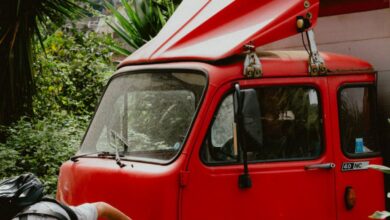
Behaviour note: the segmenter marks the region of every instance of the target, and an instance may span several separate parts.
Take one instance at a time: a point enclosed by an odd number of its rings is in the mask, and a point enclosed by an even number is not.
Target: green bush
[[[0,179],[28,172],[36,174],[46,185],[45,189],[48,194],[54,194],[56,189],[58,171],[61,164],[74,154],[78,147],[102,90],[109,77],[114,71],[115,67],[111,61],[112,54],[105,45],[113,40],[106,36],[100,36],[94,33],[80,32],[72,29],[67,31],[58,31],[44,41],[45,51],[37,51],[36,56],[34,80],[36,84],[37,90],[33,100],[33,106],[34,116],[30,118],[25,117],[9,127],[1,129],[8,135],[5,143],[0,144]]]
[[[94,111],[96,103],[104,85],[109,77],[114,71],[115,67],[111,62],[112,52],[108,49],[106,45],[112,43],[112,38],[105,36],[100,36],[92,32],[83,33],[73,29],[69,31],[58,31],[46,39],[44,43],[46,53],[38,53],[35,65],[36,72],[35,77],[35,81],[37,89],[37,93],[33,100],[34,113],[36,117],[41,117],[53,111],[64,111],[76,115],[89,115]]]
[[[80,142],[83,133],[87,125],[88,117],[76,117],[65,114],[54,114],[42,119],[33,119],[23,118],[6,130],[8,134],[7,142],[0,145],[0,157],[3,161],[0,167],[0,179],[28,172],[34,173],[44,182],[47,193],[52,194],[55,192],[56,188],[58,169],[63,161],[68,160],[70,156],[74,154]]]

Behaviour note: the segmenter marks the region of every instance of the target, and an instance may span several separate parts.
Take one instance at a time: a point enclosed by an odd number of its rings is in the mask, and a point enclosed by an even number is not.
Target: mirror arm
[[[239,176],[239,186],[241,189],[250,188],[251,188],[252,184],[252,182],[249,174],[248,167],[247,152],[245,147],[243,147],[243,157],[244,173]]]
[[[251,188],[252,184],[252,182],[249,174],[248,167],[247,151],[246,147],[242,144],[242,131],[241,133],[243,117],[242,116],[242,99],[240,91],[240,88],[238,83],[237,83],[233,86],[235,86],[235,90],[237,97],[237,112],[235,115],[235,123],[237,127],[236,129],[237,131],[237,137],[238,147],[242,149],[243,155],[243,159],[244,173],[239,176],[238,180],[238,184],[241,189]]]

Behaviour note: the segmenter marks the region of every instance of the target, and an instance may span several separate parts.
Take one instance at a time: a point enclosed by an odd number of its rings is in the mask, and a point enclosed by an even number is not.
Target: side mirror
[[[238,84],[236,84],[236,89],[234,95],[234,104],[235,122],[240,128],[239,134],[242,138],[240,143],[242,148],[244,148],[248,151],[249,150],[256,151],[263,146],[263,133],[261,117],[261,110],[259,102],[257,96],[256,90],[252,89],[248,89],[240,90]]]
[[[242,150],[243,155],[242,155],[244,167],[244,174],[240,175],[239,180],[239,188],[250,188],[252,184],[250,178],[248,171],[248,166],[247,153],[249,149],[255,151],[263,146],[263,136],[261,118],[261,111],[259,103],[257,97],[257,92],[253,89],[249,89],[241,90],[238,84],[235,84],[234,101],[234,113],[237,135],[237,141],[238,145]]]

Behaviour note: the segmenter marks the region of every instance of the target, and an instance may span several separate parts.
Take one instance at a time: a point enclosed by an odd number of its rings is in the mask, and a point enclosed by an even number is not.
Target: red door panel
[[[378,155],[370,155],[357,157],[349,156],[343,152],[341,145],[340,125],[339,108],[341,108],[341,104],[339,98],[339,92],[347,86],[357,86],[358,89],[361,86],[375,86],[375,75],[372,74],[368,75],[341,76],[332,76],[328,78],[330,101],[330,103],[336,103],[331,106],[332,129],[333,143],[335,147],[334,153],[336,168],[336,198],[338,217],[339,220],[345,220],[350,219],[361,220],[366,219],[375,211],[381,211],[385,209],[384,204],[384,191],[383,174],[377,171],[366,169],[345,170],[353,164],[382,164],[382,158]],[[355,207],[349,210],[346,205],[345,200],[346,187],[351,187],[355,190],[356,200]]]
[[[239,189],[238,184],[238,177],[243,171],[243,165],[226,165],[220,164],[216,166],[206,165],[201,161],[200,154],[203,138],[199,138],[189,163],[189,178],[187,186],[182,191],[182,219],[290,219],[336,219],[335,204],[335,193],[334,188],[335,178],[334,169],[305,169],[306,166],[333,163],[332,141],[328,141],[331,137],[331,126],[329,122],[329,103],[326,79],[321,77],[316,78],[304,77],[302,78],[290,78],[284,82],[280,79],[262,79],[243,81],[239,82],[242,88],[248,88],[262,86],[269,86],[304,85],[314,87],[320,95],[322,109],[324,150],[320,157],[316,159],[308,160],[250,163],[249,171],[252,181],[252,187],[248,189]],[[221,101],[232,87],[231,82],[219,89],[209,110],[208,119],[210,121]],[[199,135],[205,137],[206,133]]]

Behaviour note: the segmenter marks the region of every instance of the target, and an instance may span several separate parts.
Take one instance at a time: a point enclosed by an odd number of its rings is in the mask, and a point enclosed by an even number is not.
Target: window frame
[[[325,125],[322,93],[320,89],[316,84],[305,83],[299,84],[276,84],[272,85],[264,84],[266,85],[248,86],[243,85],[241,89],[253,89],[257,90],[259,88],[281,87],[288,88],[306,88],[315,90],[317,94],[318,101],[319,115],[321,116],[320,121],[321,130],[320,153],[315,157],[309,157],[293,158],[283,159],[261,160],[248,160],[248,164],[261,164],[268,163],[287,162],[308,161],[312,161],[317,160],[322,157],[326,152],[326,143]],[[218,101],[219,101],[218,105],[213,113],[212,119],[208,126],[207,131],[199,151],[199,157],[202,163],[207,166],[216,167],[220,166],[237,165],[241,165],[243,164],[242,160],[230,161],[219,161],[213,162],[205,161],[202,156],[202,152],[207,150],[205,147],[205,141],[209,141],[211,144],[211,130],[216,119],[216,115],[219,111],[221,107],[224,100],[235,91],[232,87],[224,93]],[[238,158],[240,158],[241,151],[239,148],[238,153]],[[234,85],[234,83],[231,84]]]
[[[373,88],[374,94],[374,105],[373,103],[374,112],[377,113],[378,105],[377,93],[377,89],[376,82],[365,82],[363,83],[359,82],[357,83],[345,83],[340,86],[337,91],[337,108],[338,116],[339,138],[339,145],[342,152],[347,158],[353,159],[370,158],[377,157],[382,155],[382,151],[373,152],[353,153],[347,152],[347,151],[344,147],[341,141],[342,134],[341,123],[341,113],[340,109],[341,99],[341,94],[342,90],[350,88]],[[379,150],[380,150],[378,133],[374,132],[375,137],[374,137],[376,144]],[[374,124],[377,129],[379,129],[378,126],[378,118],[377,114],[374,114]]]

